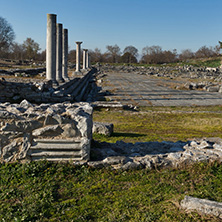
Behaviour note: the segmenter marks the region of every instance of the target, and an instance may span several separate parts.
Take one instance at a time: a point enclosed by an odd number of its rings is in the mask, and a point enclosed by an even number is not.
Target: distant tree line
[[[195,52],[193,52],[189,49],[182,50],[182,51],[179,55],[176,49],[172,50],[164,50],[159,46],[147,46],[142,49],[142,53],[140,57],[137,48],[131,45],[126,47],[122,52],[120,48],[117,44],[113,45],[106,45],[106,52],[102,53],[100,49],[96,48],[93,50],[89,50],[91,58],[91,62],[94,63],[100,62],[101,63],[125,63],[129,64],[133,63],[152,64],[159,64],[176,62],[181,61],[198,58],[204,58],[215,57],[220,55],[220,50],[222,47],[222,43],[220,42],[220,44],[214,47],[203,46]],[[39,44],[32,39],[28,38],[21,44],[14,42],[15,36],[12,26],[8,23],[6,19],[0,17],[0,58],[4,58],[18,60],[30,60],[45,61],[46,57],[46,50],[40,52]],[[69,61],[75,63],[76,51],[71,49],[69,52]]]

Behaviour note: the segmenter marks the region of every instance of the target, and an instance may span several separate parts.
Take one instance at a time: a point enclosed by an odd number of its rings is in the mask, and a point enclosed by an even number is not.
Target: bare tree
[[[195,55],[194,54],[190,49],[184,49],[186,50],[182,50],[181,54],[179,56],[180,61],[181,60],[185,60],[189,59],[194,58]]]
[[[12,45],[13,41],[15,38],[15,34],[13,30],[11,25],[7,22],[7,20],[1,17],[0,18],[0,52],[3,53],[1,52],[6,52],[8,51],[10,46]]]
[[[119,58],[121,54],[120,48],[117,44],[113,45],[115,46],[109,45],[106,46],[107,50],[107,54],[110,55],[111,59],[111,62],[115,63],[118,62]]]
[[[125,52],[121,57],[121,62],[126,63],[137,63],[137,58],[130,53],[129,52]]]
[[[213,47],[202,46],[199,50],[197,50],[196,54],[195,52],[195,57],[200,58],[205,58],[212,57],[217,55],[213,48]]]
[[[141,61],[142,63],[153,64],[158,64],[174,62],[177,60],[177,51],[175,50],[172,51],[168,50],[163,51],[161,47],[159,46],[155,46],[147,47],[149,46],[142,48],[142,57]]]
[[[76,50],[74,49],[72,50],[70,50],[68,56],[68,60],[73,63],[76,63]]]
[[[33,39],[29,38],[28,38],[23,42],[23,46],[25,51],[25,57],[28,59],[36,59],[38,55],[38,51],[40,50],[39,44],[34,41]]]
[[[14,42],[11,48],[11,57],[16,60],[23,60],[25,55],[25,50],[23,44],[15,43]]]
[[[161,63],[162,49],[160,46],[150,46],[152,47],[147,46],[142,49],[142,58],[141,60],[145,63],[149,64],[156,63]]]
[[[95,63],[100,62],[104,62],[104,58],[103,54],[102,54],[100,49],[96,48],[94,50],[90,50],[89,52],[91,60],[91,62]]]
[[[123,53],[125,54],[122,56],[122,60],[124,60],[124,62],[131,63],[137,63],[137,59],[136,58],[138,55],[138,49],[133,46],[128,46],[124,49]]]

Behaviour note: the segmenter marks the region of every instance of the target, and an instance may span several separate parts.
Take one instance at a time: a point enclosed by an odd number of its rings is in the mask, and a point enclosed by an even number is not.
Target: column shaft
[[[76,73],[75,71],[76,74],[81,73],[80,69],[80,65],[81,51],[81,43],[83,42],[76,42]]]
[[[64,81],[62,77],[62,51],[63,53],[62,46],[62,35],[63,25],[61,24],[57,24],[57,38],[55,39],[57,39],[56,43],[57,41],[56,50],[56,79],[59,83],[60,82]]]
[[[89,53],[87,49],[86,56],[86,69],[89,69]]]
[[[54,14],[47,14],[47,39],[46,46],[47,44],[46,51],[46,79],[54,81],[56,80],[56,15]]]
[[[69,80],[68,73],[68,29],[63,29],[63,56],[62,71],[62,75],[63,79],[68,80]]]
[[[87,52],[88,50],[87,49],[83,49],[83,70],[86,70],[87,68],[87,63],[86,65],[87,61]]]

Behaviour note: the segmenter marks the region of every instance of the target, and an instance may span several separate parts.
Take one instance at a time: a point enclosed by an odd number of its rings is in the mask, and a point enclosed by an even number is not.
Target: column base
[[[71,80],[67,77],[65,77],[64,80],[66,82],[70,81]]]
[[[75,71],[74,74],[77,75],[82,75],[82,72],[80,71]]]
[[[63,78],[62,79],[58,79],[57,82],[60,83],[64,83],[65,81]]]
[[[59,85],[59,84],[56,80],[52,80],[52,85],[55,87]]]

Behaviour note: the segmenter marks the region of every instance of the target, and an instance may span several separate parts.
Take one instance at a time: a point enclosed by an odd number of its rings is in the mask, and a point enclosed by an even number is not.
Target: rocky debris
[[[173,80],[179,77],[181,81],[176,80],[175,84],[179,84],[175,86],[176,89],[199,90],[205,90],[211,92],[222,92],[221,81],[222,83],[222,73],[220,68],[202,67],[195,67],[186,65],[182,66],[171,67],[162,65],[158,67],[149,66],[151,67],[138,66],[126,65],[114,66],[107,64],[100,66],[102,65],[96,66],[99,71],[97,77],[97,81],[98,85],[101,85],[105,76],[105,73],[110,72],[121,72],[126,73],[133,72],[139,75],[144,75],[156,77],[163,77],[168,79]],[[184,83],[184,79],[189,79],[190,81]]]
[[[174,167],[178,167],[197,162],[202,161],[217,161],[222,162],[222,139],[218,138],[209,138],[205,139],[196,139],[191,141],[185,142],[177,141],[179,142],[169,142],[165,141],[161,142],[138,142],[134,144],[121,141],[114,143],[105,143],[105,142],[93,144],[91,150],[91,155],[94,160],[88,163],[89,166],[99,168],[108,166],[114,169],[118,169],[127,170],[135,168],[146,168],[150,169],[155,168]]]
[[[185,196],[185,198],[181,201],[180,205],[182,209],[183,209],[187,212],[190,212],[195,211],[201,214],[205,214],[215,216],[221,219],[222,219],[222,204],[221,202],[211,201],[206,199],[202,199],[196,198],[189,196]]]
[[[83,154],[88,157],[90,146],[89,146],[92,136],[92,112],[93,110],[89,103],[72,103],[67,102],[54,104],[47,104],[35,105],[25,100],[23,100],[20,104],[0,103],[0,117],[1,121],[0,130],[0,162],[7,162],[25,159],[30,159],[28,152],[32,144],[34,139],[48,139],[48,140],[77,138],[77,140],[87,138],[87,144],[82,143],[82,154],[78,158]]]
[[[3,70],[1,69],[0,71],[1,75],[14,75],[16,77],[21,76],[25,77],[29,77],[35,75],[41,74],[45,75],[46,71],[46,68],[32,68],[28,69],[13,69]]]
[[[103,123],[97,122],[93,122],[93,133],[102,134],[102,135],[111,136],[111,135],[113,132],[114,125],[109,123]]]
[[[16,102],[20,102],[25,99],[33,103],[45,103],[49,102],[54,103],[58,103],[66,101],[78,102],[83,101],[91,102],[95,100],[95,96],[97,91],[97,87],[95,83],[96,81],[94,75],[97,69],[92,69],[80,78],[74,78],[69,81],[58,86],[57,85],[53,85],[51,79],[50,81],[44,80],[40,80],[31,78],[27,80],[23,78],[6,78],[8,79],[2,78],[0,80],[0,102],[9,102],[13,103]]]

